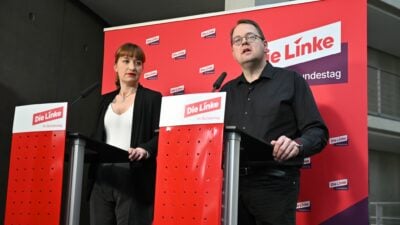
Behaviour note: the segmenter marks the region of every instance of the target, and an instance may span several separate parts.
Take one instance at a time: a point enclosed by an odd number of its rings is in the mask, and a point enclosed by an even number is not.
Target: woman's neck
[[[136,92],[138,87],[138,84],[137,84],[133,86],[123,85],[121,85],[119,94],[123,96],[131,95],[131,94]]]

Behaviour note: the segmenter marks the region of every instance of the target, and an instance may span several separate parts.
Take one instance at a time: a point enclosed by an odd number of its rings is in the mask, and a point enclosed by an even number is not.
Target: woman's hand
[[[128,157],[130,161],[138,161],[140,160],[149,158],[150,155],[149,154],[145,149],[139,147],[137,148],[129,148],[128,151],[129,155]]]

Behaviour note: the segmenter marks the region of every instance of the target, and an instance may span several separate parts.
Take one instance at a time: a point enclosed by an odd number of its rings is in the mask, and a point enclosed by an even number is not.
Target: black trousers
[[[103,164],[98,168],[96,180],[90,197],[90,225],[151,225],[153,217],[153,204],[144,203],[136,198],[134,192],[135,188],[131,171],[129,167],[129,163],[119,163],[115,164]]]
[[[238,214],[238,225],[296,225],[296,208],[299,189],[299,178],[300,176],[298,168],[291,168],[287,170],[280,170],[277,172],[272,173],[267,169],[259,169],[255,172],[243,175],[239,177],[239,191]]]

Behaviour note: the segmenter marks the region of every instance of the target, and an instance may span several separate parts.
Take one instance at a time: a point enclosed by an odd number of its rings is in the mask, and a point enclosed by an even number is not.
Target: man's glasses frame
[[[247,33],[246,35],[242,37],[243,36],[236,36],[232,38],[232,45],[239,46],[243,43],[243,40],[244,38],[247,43],[252,43],[259,39],[263,41],[265,39],[260,36],[256,34],[252,33]]]

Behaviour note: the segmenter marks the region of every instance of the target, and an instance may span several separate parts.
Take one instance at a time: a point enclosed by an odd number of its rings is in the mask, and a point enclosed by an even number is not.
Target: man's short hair
[[[259,34],[259,36],[263,39],[261,40],[266,40],[266,39],[263,32],[260,27],[255,21],[248,19],[242,19],[238,20],[236,24],[231,30],[230,36],[231,40],[232,43],[232,38],[233,38],[232,36],[235,29],[238,25],[242,24],[246,24],[253,25],[256,29]]]

